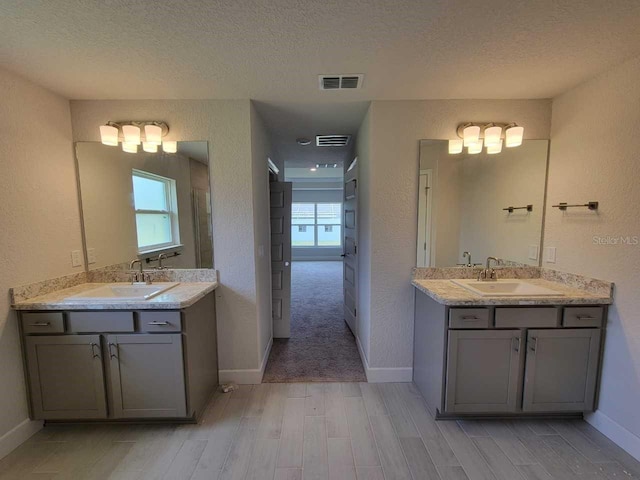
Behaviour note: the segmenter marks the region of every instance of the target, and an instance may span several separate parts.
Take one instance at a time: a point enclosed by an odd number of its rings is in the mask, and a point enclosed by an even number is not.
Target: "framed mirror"
[[[518,148],[504,148],[499,154],[469,154],[465,152],[454,155],[448,153],[448,140],[421,140],[420,148],[418,215],[417,267],[444,267],[477,265],[484,264],[488,256],[500,258],[505,266],[540,265],[541,245],[549,144],[549,140],[526,140]]]
[[[101,268],[127,268],[133,259],[141,259],[145,268],[158,268],[161,253],[164,268],[213,268],[213,256],[208,146],[207,142],[178,142],[177,153],[127,153],[116,147],[106,146],[97,142],[77,142],[76,147],[77,170],[87,264],[89,270]]]

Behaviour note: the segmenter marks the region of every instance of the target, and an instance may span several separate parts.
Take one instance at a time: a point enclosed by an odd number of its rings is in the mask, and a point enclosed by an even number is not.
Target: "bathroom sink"
[[[85,302],[89,301],[106,302],[131,301],[142,301],[150,299],[178,285],[180,282],[159,282],[154,284],[138,283],[129,284],[127,283],[113,283],[104,285],[66,298],[65,301],[70,302]]]
[[[466,279],[456,279],[451,282],[481,296],[511,296],[516,297],[539,296],[563,296],[564,294],[555,290],[540,286],[521,280],[507,279],[492,281],[481,281]]]

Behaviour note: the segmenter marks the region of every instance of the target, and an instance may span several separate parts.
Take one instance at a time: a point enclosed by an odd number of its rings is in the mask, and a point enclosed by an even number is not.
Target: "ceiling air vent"
[[[342,74],[338,75],[319,75],[319,86],[321,90],[337,90],[358,89],[362,87],[362,84],[364,75],[360,74]]]
[[[345,146],[349,143],[351,136],[349,135],[316,135],[316,146],[321,147],[341,147]]]

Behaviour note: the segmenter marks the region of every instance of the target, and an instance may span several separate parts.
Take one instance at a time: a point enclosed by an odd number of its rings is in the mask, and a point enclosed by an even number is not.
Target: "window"
[[[342,226],[342,203],[292,203],[292,246],[297,247],[340,247],[342,244],[342,238],[341,234]]]
[[[139,252],[144,252],[179,245],[179,235],[175,180],[135,169],[132,172],[132,177],[138,248]]]

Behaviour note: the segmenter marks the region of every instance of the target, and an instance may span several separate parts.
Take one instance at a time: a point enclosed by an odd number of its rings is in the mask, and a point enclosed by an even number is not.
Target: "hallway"
[[[267,383],[280,382],[364,382],[366,378],[354,337],[344,321],[343,312],[342,271],[342,261],[323,261],[319,262],[292,262],[291,339],[274,339],[263,381]]]

